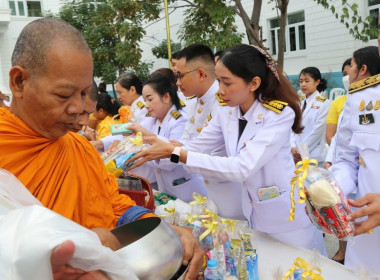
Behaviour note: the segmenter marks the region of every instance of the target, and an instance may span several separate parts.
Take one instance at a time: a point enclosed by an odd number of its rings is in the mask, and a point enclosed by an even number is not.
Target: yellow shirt
[[[337,124],[338,122],[339,115],[340,115],[342,111],[346,101],[347,95],[345,95],[339,97],[332,102],[329,110],[326,122],[328,124]]]
[[[113,117],[109,116],[107,116],[107,117],[98,123],[96,129],[97,133],[96,140],[98,140],[107,136],[111,135],[111,130],[110,126],[112,125],[121,123],[120,119],[113,119]]]

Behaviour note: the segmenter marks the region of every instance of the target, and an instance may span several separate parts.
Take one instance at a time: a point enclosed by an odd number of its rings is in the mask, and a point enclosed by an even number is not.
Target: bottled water
[[[205,280],[223,280],[223,276],[221,274],[218,270],[218,265],[217,261],[212,259],[207,262],[207,267],[204,273]]]

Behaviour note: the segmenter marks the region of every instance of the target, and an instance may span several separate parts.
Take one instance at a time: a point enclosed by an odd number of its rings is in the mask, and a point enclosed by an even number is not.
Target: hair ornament
[[[274,76],[280,81],[279,75],[276,68],[276,65],[274,60],[266,51],[259,47],[254,45],[250,45],[259,51],[264,57],[266,62],[267,67],[271,70]]]

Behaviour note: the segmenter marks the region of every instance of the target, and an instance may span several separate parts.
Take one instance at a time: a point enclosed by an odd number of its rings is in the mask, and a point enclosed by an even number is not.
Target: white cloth
[[[325,253],[324,243],[321,233],[316,233],[316,228],[312,226],[304,210],[304,205],[296,204],[295,220],[291,222],[288,219],[290,207],[290,181],[294,174],[294,164],[290,152],[290,133],[295,117],[294,111],[289,107],[285,107],[282,112],[278,114],[266,108],[256,100],[251,108],[252,112],[247,112],[244,117],[248,122],[242,135],[238,141],[238,132],[240,112],[239,107],[222,107],[207,128],[196,138],[191,141],[192,146],[205,147],[210,150],[225,143],[228,157],[217,157],[190,151],[187,156],[186,169],[192,172],[207,175],[212,175],[221,179],[235,182],[243,183],[242,202],[243,213],[250,223],[252,228],[294,245],[310,249],[315,248]],[[263,201],[259,201],[258,189],[270,186],[277,186],[280,194],[278,197]],[[315,236],[315,244],[310,243],[310,236]],[[230,203],[227,196],[224,203]]]
[[[205,152],[205,148],[209,154],[223,157],[227,157],[227,154],[224,143],[210,151],[209,152],[207,147],[201,144],[196,146],[192,145],[187,145],[189,141],[198,136],[202,129],[208,126],[212,119],[218,112],[220,103],[216,95],[219,89],[219,85],[216,80],[203,96],[195,99],[195,103],[189,105],[187,111],[189,118],[186,124],[184,132],[180,142],[186,145],[186,148],[191,150]],[[240,183],[222,180],[209,174],[204,177],[207,190],[208,198],[214,201],[218,208],[221,216],[228,218],[241,220],[245,219],[241,206],[242,184]]]
[[[192,194],[195,192],[199,193],[203,196],[207,196],[207,194],[203,178],[201,175],[193,174],[186,172],[182,165],[173,163],[168,159],[162,159],[160,160],[146,163],[141,167],[148,166],[153,166],[155,172],[154,172],[159,190],[175,196],[186,202],[189,202],[193,200]],[[178,141],[183,133],[184,126],[187,120],[186,114],[182,110],[178,111],[182,114],[177,119],[170,114],[176,109],[174,105],[168,112],[161,123],[158,119],[150,117],[145,120],[141,125],[152,133],[156,134],[159,138],[164,140],[171,139]],[[176,185],[176,180],[182,180],[180,184]]]
[[[376,85],[353,93],[348,95],[337,140],[337,156],[335,161],[330,170],[342,189],[346,195],[357,189],[356,199],[363,197],[366,193],[379,193],[380,191],[378,176],[380,163],[380,110],[367,110],[359,111],[359,105],[363,100],[366,106],[371,100],[374,106],[377,99],[380,100],[379,95],[380,85]],[[380,260],[380,228],[375,228],[373,234],[366,234],[355,237],[353,242],[348,242],[346,253],[345,264],[350,267],[354,267],[356,264],[363,265],[380,273],[379,258]],[[375,122],[370,124],[359,124],[359,116],[365,113],[373,115]],[[359,156],[361,157],[364,164],[359,165]]]
[[[338,118],[337,129],[336,133],[335,134],[332,138],[331,141],[326,157],[325,162],[329,162],[332,163],[335,161],[336,155],[336,151],[337,147],[336,144],[336,140],[338,136],[339,127],[340,127],[344,110],[344,107],[341,113]]]
[[[308,147],[310,158],[318,160],[322,166],[327,154],[327,147],[325,138],[326,130],[326,121],[328,113],[331,103],[331,101],[327,99],[323,101],[317,100],[317,97],[322,97],[318,91],[317,91],[301,102],[301,108],[303,107],[305,100],[307,105],[302,115],[302,124],[304,127],[303,133],[299,134],[292,133],[291,138],[291,147],[295,147],[298,148],[300,143],[305,143]]]

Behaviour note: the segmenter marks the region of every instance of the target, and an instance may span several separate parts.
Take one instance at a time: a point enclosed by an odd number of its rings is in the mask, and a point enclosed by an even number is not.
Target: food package
[[[297,163],[295,172],[296,176],[291,180],[292,188],[292,199],[294,195],[294,187],[297,186],[299,190],[299,197],[298,201],[302,203],[305,202],[309,216],[318,229],[327,234],[335,235],[338,239],[344,239],[354,234],[354,223],[347,221],[346,217],[351,213],[351,209],[343,192],[330,173],[326,170],[317,166],[318,162],[315,160],[305,157],[303,160]],[[292,207],[289,218],[291,221],[294,217],[294,212]],[[292,200],[292,205],[294,205],[294,201]]]

